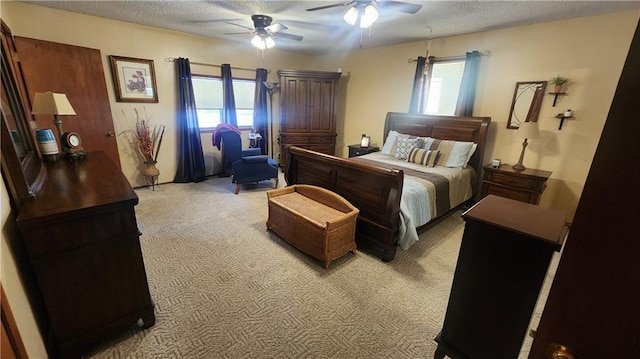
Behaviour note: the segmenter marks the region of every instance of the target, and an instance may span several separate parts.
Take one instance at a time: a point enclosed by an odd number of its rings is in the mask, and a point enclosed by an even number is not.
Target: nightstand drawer
[[[524,202],[530,202],[530,193],[502,187],[495,185],[489,184],[487,190],[487,194],[491,194],[506,198],[508,198]]]
[[[497,173],[493,173],[491,180],[496,183],[502,184],[514,187],[526,189],[531,189],[534,181],[531,179],[516,177],[508,175]]]

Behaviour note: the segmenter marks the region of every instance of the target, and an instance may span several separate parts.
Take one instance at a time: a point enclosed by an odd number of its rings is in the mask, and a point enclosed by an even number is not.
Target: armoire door
[[[309,96],[309,91],[308,80],[305,78],[300,78],[284,77],[281,82],[282,86],[281,92],[287,95],[281,97],[281,117],[287,119],[281,123],[282,128],[280,132],[305,132],[309,131],[309,125],[307,112],[308,110],[307,103]]]
[[[120,162],[112,115],[107,90],[105,76],[100,50],[40,40],[15,36],[15,42],[23,71],[29,98],[32,104],[36,92],[45,92],[49,91],[66,94],[77,115],[61,116],[63,132],[77,132],[82,139],[82,147],[87,151],[104,151],[120,169]],[[36,122],[39,128],[50,128],[57,134],[52,115],[36,115]]]

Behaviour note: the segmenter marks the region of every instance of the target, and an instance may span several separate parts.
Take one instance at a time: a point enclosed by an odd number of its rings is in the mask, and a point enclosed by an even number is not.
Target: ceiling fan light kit
[[[346,23],[354,27],[360,18],[360,28],[368,28],[379,18],[379,14],[375,7],[371,3],[364,8],[364,10],[361,16],[358,9],[358,5],[352,7],[345,13],[343,17]]]
[[[285,33],[281,32],[288,29],[288,27],[279,23],[272,24],[273,19],[269,15],[251,15],[254,26],[253,28],[227,21],[224,21],[229,24],[247,29],[248,31],[237,33],[225,33],[225,35],[230,35],[245,34],[254,35],[251,40],[251,44],[258,49],[262,50],[271,48],[275,46],[275,42],[274,37],[278,37],[291,40],[299,41],[303,40],[303,36]]]
[[[271,37],[262,35],[256,35],[251,39],[251,44],[255,47],[262,50],[274,47],[275,46],[275,42]]]

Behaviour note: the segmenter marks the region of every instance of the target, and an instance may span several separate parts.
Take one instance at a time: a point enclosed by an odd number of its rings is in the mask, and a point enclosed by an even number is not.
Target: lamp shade
[[[519,138],[534,139],[536,139],[540,137],[538,124],[537,122],[525,122],[520,124],[520,126],[516,132],[516,136]]]
[[[251,41],[251,44],[255,47],[259,49],[263,50],[267,48],[271,48],[275,46],[275,41],[269,36],[258,35],[260,34],[256,35],[255,35]]]
[[[354,6],[355,7],[352,7],[347,11],[343,17],[345,21],[346,22],[350,25],[355,25],[358,19],[359,13],[358,9]]]
[[[360,27],[363,28],[367,28],[371,26],[378,18],[379,16],[378,12],[373,5],[370,4],[365,7],[363,16],[361,16],[360,23]]]
[[[43,114],[66,115],[76,115],[75,111],[71,105],[66,95],[62,93],[54,93],[49,91],[44,93],[36,93],[33,104],[32,113],[36,115]]]

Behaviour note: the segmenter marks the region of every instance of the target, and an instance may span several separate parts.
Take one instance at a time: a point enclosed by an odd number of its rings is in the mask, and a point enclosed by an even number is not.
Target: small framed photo
[[[361,142],[360,146],[363,147],[369,147],[370,143],[370,137],[368,136],[364,136],[361,138]]]
[[[111,69],[114,83],[116,98],[117,102],[130,102],[157,103],[158,99],[153,60],[139,59],[135,58],[115,56],[111,55],[110,58]]]

